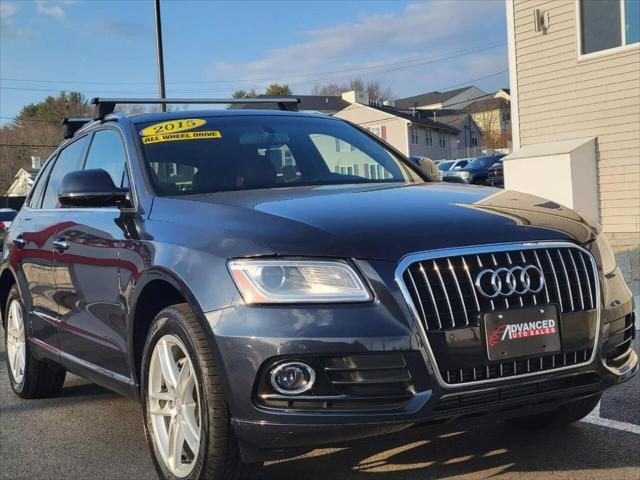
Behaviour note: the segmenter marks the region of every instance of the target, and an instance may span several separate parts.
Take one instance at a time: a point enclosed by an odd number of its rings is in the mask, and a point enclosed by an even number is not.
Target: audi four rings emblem
[[[509,268],[502,267],[494,270],[490,269],[485,269],[479,272],[476,278],[475,284],[478,291],[486,298],[494,298],[500,295],[507,296],[514,294],[522,295],[529,293],[538,293],[544,288],[545,282],[544,276],[541,270],[537,267],[533,265],[527,265],[525,266],[516,266]]]

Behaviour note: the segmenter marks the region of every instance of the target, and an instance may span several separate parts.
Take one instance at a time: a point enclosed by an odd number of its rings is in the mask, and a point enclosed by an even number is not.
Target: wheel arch
[[[4,329],[6,320],[5,320],[4,316],[6,309],[6,304],[10,291],[13,286],[18,284],[16,277],[13,273],[9,268],[5,268],[0,274],[0,318],[2,318],[2,325]]]
[[[137,281],[132,295],[128,302],[130,306],[129,310],[128,333],[129,358],[132,376],[135,385],[140,386],[141,363],[144,346],[149,329],[154,318],[162,309],[177,303],[188,303],[205,331],[209,332],[205,317],[201,307],[194,294],[180,277],[165,268],[152,268],[146,272],[142,278]]]

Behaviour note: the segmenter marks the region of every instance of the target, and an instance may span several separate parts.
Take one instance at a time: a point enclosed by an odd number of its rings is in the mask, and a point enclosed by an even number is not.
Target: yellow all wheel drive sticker
[[[187,140],[210,139],[221,138],[221,134],[220,131],[214,130],[208,131],[186,132],[143,136],[142,141],[143,144],[150,144],[162,142],[166,142]]]
[[[145,128],[140,133],[141,136],[159,135],[159,134],[174,133],[190,130],[206,124],[206,120],[202,119],[181,119],[179,120],[174,120],[158,123]]]

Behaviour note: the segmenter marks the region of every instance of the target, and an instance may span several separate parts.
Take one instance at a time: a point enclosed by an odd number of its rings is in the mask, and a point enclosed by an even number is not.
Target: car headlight
[[[347,262],[315,260],[271,260],[244,259],[230,261],[227,266],[244,300],[248,304],[289,303],[363,302],[370,301],[373,297],[356,271]]]
[[[597,237],[592,250],[598,264],[605,275],[612,273],[616,268],[616,262],[615,255],[606,236],[601,232]]]
[[[469,177],[469,172],[465,171],[460,171],[458,172],[454,172],[454,175],[461,177],[463,179],[467,180]]]

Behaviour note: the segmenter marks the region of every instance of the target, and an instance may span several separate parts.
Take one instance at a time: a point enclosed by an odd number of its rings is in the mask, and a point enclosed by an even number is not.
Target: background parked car
[[[442,161],[437,164],[438,168],[443,172],[453,171],[454,170],[464,168],[469,162],[473,160],[473,158],[462,158],[460,159],[450,160],[446,160]]]
[[[438,168],[442,173],[443,181],[445,177],[451,175],[456,175],[456,172],[467,166],[474,158],[463,158],[461,159],[451,160],[447,160],[443,161],[438,164]]]
[[[9,228],[13,220],[17,214],[16,210],[4,208],[0,209],[0,249],[2,248],[6,234],[7,229]]]
[[[485,183],[488,186],[496,187],[500,188],[504,188],[504,175],[503,164],[502,159],[492,165],[489,169],[488,177]]]
[[[483,185],[488,177],[489,168],[494,164],[505,156],[504,154],[496,154],[477,157],[465,167],[459,170],[451,171],[450,174],[444,177],[444,181],[456,183],[465,183]]]

